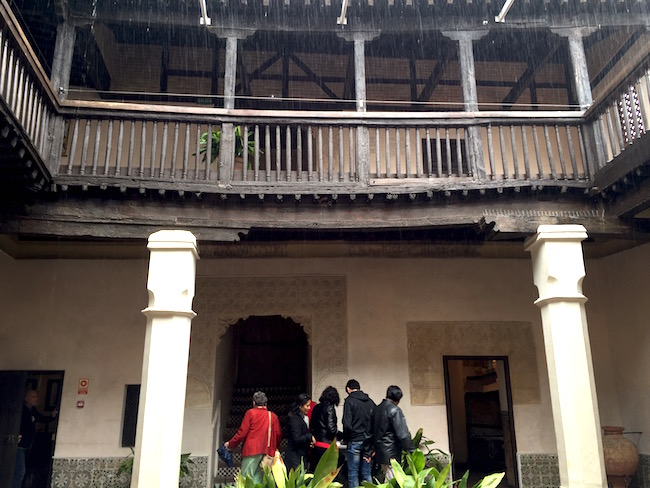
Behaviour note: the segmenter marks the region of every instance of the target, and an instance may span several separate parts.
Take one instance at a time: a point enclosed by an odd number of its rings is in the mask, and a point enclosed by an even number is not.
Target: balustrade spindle
[[[612,157],[618,154],[622,149],[618,140],[615,133],[611,115],[611,111],[608,107],[605,112],[608,132],[608,136],[605,141],[609,140],[609,144],[612,153]],[[615,149],[615,143],[619,143],[618,149]]]
[[[358,181],[358,172],[356,166],[356,160],[354,148],[355,144],[354,143],[355,130],[351,125],[348,129],[349,149],[350,173],[350,181]]]
[[[282,158],[281,157],[281,130],[279,125],[276,125],[276,129],[275,133],[276,139],[276,181],[280,181],[281,165]]]
[[[247,172],[249,164],[248,138],[249,130],[249,126],[246,124],[242,126],[243,147],[242,156],[243,163],[242,164],[242,181],[247,181]],[[235,179],[234,168],[233,166],[233,171],[231,175],[231,179],[233,180]]]
[[[571,129],[568,124],[565,126],[566,130],[567,141],[568,147],[570,160],[573,174],[572,175],[572,179],[578,179],[579,176],[575,152],[573,145],[573,139],[571,133]]]
[[[265,172],[266,182],[271,181],[271,149],[270,130],[270,126],[266,124],[265,129]]]
[[[410,144],[410,131],[407,126],[405,129],[405,175],[407,178],[411,176],[411,171]]]
[[[578,137],[580,150],[583,169],[584,173],[584,176],[587,180],[590,176],[589,171],[589,166],[587,161],[586,150],[584,144],[584,138],[582,133],[582,129],[580,125],[577,126],[578,133]]]
[[[194,176],[194,180],[198,180],[199,178],[200,159],[201,137],[201,124],[197,124],[196,142],[195,159]],[[207,149],[211,144],[211,137],[208,137],[206,141],[206,158],[207,156]]]
[[[168,136],[168,121],[163,121],[163,131],[161,149],[160,164],[158,170],[159,178],[164,178],[164,172],[167,152]]]
[[[318,180],[322,182],[323,180],[323,143],[322,126],[318,126],[318,139],[317,143],[318,161]]]
[[[254,181],[259,181],[260,161],[260,134],[259,125],[255,123],[254,134]]]
[[[286,126],[286,181],[291,181],[292,177],[292,168],[291,161],[292,157],[291,142],[291,130],[290,126]]]
[[[203,159],[205,162],[205,168],[203,180],[209,180],[211,172],[211,166],[213,158],[212,150],[213,152],[212,143],[213,127],[211,123],[208,123],[207,126],[206,149],[205,154]],[[220,161],[216,170],[217,172],[217,177],[220,177],[220,170],[219,172]],[[219,154],[215,154],[215,160],[218,155]],[[154,132],[155,130],[155,124],[154,126]]]
[[[302,138],[302,130],[300,124],[297,127],[297,135],[296,133],[297,141],[296,139],[297,147],[297,168],[296,166],[297,174],[297,181],[302,181],[302,171],[303,161]]]
[[[73,131],[70,149],[68,155],[68,159],[67,174],[71,175],[73,171],[74,158],[76,151],[76,147],[78,138],[79,124],[79,119],[75,119],[74,122]]]
[[[93,154],[91,170],[92,175],[97,175],[97,170],[99,154],[99,149],[101,138],[101,128],[102,124],[101,120],[97,120],[95,127],[95,138],[93,148]]]
[[[551,171],[551,175],[554,180],[557,180],[557,174],[554,155],[553,154],[552,147],[548,130],[548,125],[546,124],[543,126],[544,130],[545,141],[546,145],[548,158]]]
[[[436,127],[436,142],[437,174],[438,177],[441,178],[443,177],[442,161],[442,149],[441,144],[440,131],[438,127]]]
[[[606,153],[605,156],[607,161],[603,162],[599,161],[597,163],[599,167],[601,167],[616,156],[615,148],[611,140],[609,145],[606,144],[604,149]],[[598,131],[602,141],[607,141],[605,129],[605,124],[603,120],[604,116],[602,113],[596,120],[595,125],[595,129]],[[618,116],[616,119],[618,120]]]
[[[510,131],[511,147],[513,158],[514,178],[518,180],[520,179],[520,173],[518,159],[516,139],[515,132],[515,128],[512,123],[510,126]]]
[[[524,179],[531,179],[532,177],[530,169],[530,164],[529,160],[528,147],[526,131],[526,126],[522,124],[521,128],[522,140],[522,145],[524,164],[524,172],[525,170]]]
[[[375,134],[375,155],[376,173],[377,179],[381,177],[380,151],[380,137],[379,132],[380,130],[377,126],[374,130]]]
[[[431,150],[431,144],[430,131],[428,127],[426,129],[426,144],[427,166],[427,175],[430,179],[433,175],[432,157]]]
[[[313,181],[313,130],[311,125],[309,125],[308,128],[307,142],[308,168],[308,181]]]
[[[91,120],[87,118],[86,120],[82,150],[80,165],[80,174],[84,176],[85,172],[86,160],[88,152],[88,148],[90,140],[90,136]]]
[[[499,139],[501,158],[503,174],[503,179],[509,179],[510,175],[509,174],[509,170],[507,158],[507,151],[506,151],[504,135],[503,130],[503,125],[499,123],[498,129],[499,127]]]
[[[385,175],[387,178],[391,174],[390,151],[390,130],[389,126],[384,128],[385,140]]]
[[[172,178],[176,178],[176,171],[177,155],[179,138],[179,134],[180,126],[179,122],[174,123],[174,138],[173,140],[171,160],[170,177]]]
[[[463,169],[463,164],[462,149],[460,133],[460,128],[456,127],[456,141],[457,155],[458,177],[462,177],[464,172]]]
[[[11,96],[13,84],[14,53],[12,48],[7,48],[7,58],[6,71],[7,75],[5,89],[3,94],[5,98],[7,105],[10,105],[11,101]]]
[[[333,181],[333,161],[334,157],[333,142],[333,128],[330,124],[328,127],[328,178],[327,176],[328,181]]]
[[[146,140],[146,121],[143,120],[141,123],[141,130],[140,151],[140,155],[139,176],[144,179],[145,171],[145,162]],[[199,152],[197,148],[197,161]],[[197,165],[197,173],[198,171],[198,163]],[[197,176],[198,179],[198,173]]]
[[[632,113],[631,122],[633,128],[633,132],[630,136],[630,144],[633,140],[641,137],[641,126],[639,122],[639,115],[637,111],[637,107],[641,103],[637,104],[637,94],[634,85],[630,85],[628,90],[629,102],[630,109]]]
[[[488,155],[490,170],[491,177],[493,180],[496,179],[495,166],[495,161],[493,140],[492,133],[492,124],[488,122],[486,133],[487,137],[488,151]]]
[[[23,121],[24,101],[25,95],[24,90],[25,86],[25,70],[21,65],[18,76],[17,91],[15,103],[14,111],[20,124],[24,126]]]
[[[186,180],[188,176],[189,160],[190,139],[191,133],[191,127],[190,123],[185,123],[185,135],[183,155],[182,162],[182,177],[181,175],[182,180]]]
[[[118,134],[117,150],[116,155],[116,161],[115,176],[120,176],[121,172],[122,157],[123,147],[124,123],[124,119],[120,119],[119,123]]]
[[[641,112],[641,118],[639,122],[642,126],[643,130],[640,132],[644,132],[647,130],[649,121],[648,120],[648,113],[646,107],[645,99],[641,80],[643,79],[641,78],[638,79],[635,85],[639,101],[638,105]],[[639,133],[639,137],[642,135]]]
[[[32,126],[31,128],[32,122],[33,99],[34,93],[34,87],[31,81],[27,80],[25,94],[26,92],[24,107],[24,114],[22,120],[22,124],[27,134],[33,139]]]
[[[544,180],[545,175],[544,175],[540,149],[538,138],[537,126],[533,124],[532,129],[534,146],[537,166],[538,170],[539,178]]]
[[[113,120],[109,119],[108,122],[108,127],[107,138],[106,151],[104,165],[104,175],[109,175],[110,159],[112,144]]]
[[[555,124],[554,128],[555,128],[556,141],[557,145],[561,171],[562,173],[562,178],[566,179],[567,177],[566,165],[564,156],[564,152],[562,146],[562,142],[560,137],[559,128],[558,124]]]
[[[35,126],[35,138],[37,141],[39,153],[43,154],[44,136],[44,132],[42,127],[43,123],[44,106],[43,101],[41,96],[39,94],[37,101],[37,106]]]
[[[422,157],[420,140],[420,129],[421,128],[417,127],[415,133],[415,139],[416,145],[415,143],[416,153],[416,175],[419,179],[422,175],[423,164]]]
[[[344,166],[345,162],[344,160],[345,156],[344,154],[343,129],[340,125],[338,130],[339,152],[339,181],[345,181],[345,170]]]
[[[133,161],[135,138],[135,121],[131,119],[130,124],[130,128],[129,143],[127,165],[127,176],[132,176],[133,170]],[[198,154],[198,148],[197,151]]]
[[[617,136],[619,143],[619,148],[620,148],[618,153],[614,153],[612,148],[613,155],[611,156],[614,157],[625,149],[625,145],[623,127],[621,122],[621,118],[619,115],[617,103],[616,101],[612,107],[615,115],[614,117],[615,125]]]
[[[157,126],[157,121],[153,121],[152,134],[151,146],[150,159],[150,166],[149,177],[154,179],[155,175],[156,158],[157,138],[158,133]],[[208,156],[208,162],[210,159]],[[210,132],[207,133],[210,134]]]
[[[0,44],[1,48],[0,61],[0,95],[5,96],[6,80],[6,74],[8,70],[7,65],[7,56],[8,42],[4,34],[4,31],[0,30]]]
[[[13,62],[13,70],[12,81],[11,94],[8,105],[15,111],[18,90],[20,70],[19,57],[15,54],[12,48]]]
[[[399,128],[395,128],[395,146],[396,168],[396,178],[402,178],[401,157],[401,147],[400,132]]]
[[[632,139],[633,139],[632,134],[630,115],[628,108],[628,103],[627,103],[625,94],[622,94],[619,99],[620,109],[622,113],[623,117],[624,131],[625,140],[624,147],[631,143]]]

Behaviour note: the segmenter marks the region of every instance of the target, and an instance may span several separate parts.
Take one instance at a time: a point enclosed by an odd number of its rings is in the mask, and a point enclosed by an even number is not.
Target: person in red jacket
[[[282,438],[282,433],[279,420],[276,414],[267,409],[268,398],[264,392],[258,391],[253,394],[253,407],[247,411],[237,432],[229,441],[224,443],[225,447],[232,450],[243,442],[241,470],[243,477],[250,476],[256,484],[263,482],[263,471],[259,464],[265,454],[274,456]]]

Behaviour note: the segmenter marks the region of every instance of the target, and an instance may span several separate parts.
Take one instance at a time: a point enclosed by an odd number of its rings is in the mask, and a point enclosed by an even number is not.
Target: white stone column
[[[535,303],[541,311],[544,339],[559,463],[561,487],[566,488],[571,487],[591,488],[607,486],[604,465],[600,424],[587,323],[584,305],[587,299],[582,292],[582,283],[585,273],[581,242],[588,237],[585,228],[580,225],[543,225],[538,228],[538,232],[526,242],[526,250],[532,254],[534,281],[540,295]]]
[[[137,427],[135,455],[131,486],[143,488],[177,488],[179,484],[179,470],[188,366],[191,321],[196,314],[192,310],[192,301],[195,289],[195,269],[198,256],[195,237],[189,232],[165,230],[152,234],[149,239],[150,260],[148,281],[149,305],[143,312],[147,319],[142,378]]]

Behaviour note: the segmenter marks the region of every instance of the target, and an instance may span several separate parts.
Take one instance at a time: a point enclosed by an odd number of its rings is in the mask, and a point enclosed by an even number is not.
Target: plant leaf
[[[505,472],[501,472],[499,473],[494,473],[486,476],[476,483],[473,488],[493,488],[499,485],[505,474]]]
[[[340,466],[333,471],[322,478],[312,487],[315,488],[325,488],[332,485],[334,480],[338,474],[341,468]]]
[[[328,448],[324,453],[314,471],[312,486],[314,487],[319,484],[321,480],[332,473],[337,468],[338,460],[338,448],[336,443],[336,439],[334,439]]]
[[[423,433],[423,428],[419,428],[412,440],[413,442],[413,446],[417,449],[420,445],[422,439]]]
[[[391,465],[393,469],[394,476],[396,481],[401,488],[405,488],[405,480],[407,476],[400,465],[395,459],[391,459]]]
[[[426,464],[426,460],[424,454],[418,449],[411,454],[411,457],[418,473],[419,472],[421,471],[425,468]]]
[[[460,480],[458,484],[458,488],[467,488],[467,482],[469,475],[469,471],[466,471]]]

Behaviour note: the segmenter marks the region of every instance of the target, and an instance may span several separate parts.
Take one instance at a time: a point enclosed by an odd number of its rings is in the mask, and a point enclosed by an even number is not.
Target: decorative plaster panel
[[[197,277],[194,307],[197,317],[193,320],[189,364],[189,375],[197,382],[207,385],[213,385],[215,362],[215,353],[218,343],[229,327],[240,320],[253,316],[278,315],[291,319],[302,326],[312,347],[312,384],[315,389],[327,376],[347,374],[347,342],[346,279],[340,276],[302,276],[298,277],[265,277],[237,278]]]
[[[530,322],[409,322],[407,326],[409,381],[412,405],[439,405],[445,403],[444,386],[443,356],[507,356],[509,361],[513,403],[518,404],[540,403],[540,397],[535,344]]]

